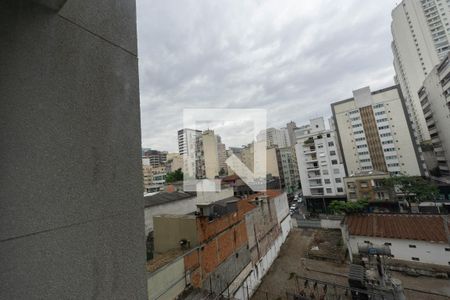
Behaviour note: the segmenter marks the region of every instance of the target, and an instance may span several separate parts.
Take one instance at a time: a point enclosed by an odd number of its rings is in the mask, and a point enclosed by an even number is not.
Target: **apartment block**
[[[343,179],[346,175],[343,162],[338,144],[338,140],[336,132],[331,129],[326,129],[324,119],[322,117],[310,120],[309,125],[296,130],[296,136],[297,142],[295,147],[298,166],[303,194],[307,201],[308,207],[313,208],[325,208],[327,202],[331,202],[332,200],[345,198],[344,181]]]
[[[147,159],[149,164],[154,167],[157,167],[162,165],[166,163],[167,159],[168,152],[166,151],[150,150],[148,150],[144,152],[143,157]]]
[[[185,128],[178,131],[178,143],[179,153],[183,158],[183,172],[186,178],[196,179],[197,178],[205,178],[205,173],[202,146],[202,131],[188,128]]]
[[[280,158],[285,188],[288,193],[292,193],[298,190],[300,186],[300,178],[297,161],[295,153],[295,147],[287,147],[285,148],[280,148],[279,150],[280,154]]]
[[[268,128],[257,135],[257,141],[266,141],[267,148],[274,147],[282,148],[290,146],[289,133],[287,129],[285,128],[278,129],[276,128]]]
[[[392,20],[391,29],[393,38],[392,47],[394,58],[394,66],[396,74],[396,81],[400,86],[405,98],[406,110],[413,124],[413,130],[419,142],[430,139],[430,137],[417,92],[420,88],[425,78],[431,71],[446,55],[449,51],[450,29],[449,23],[450,17],[450,9],[447,1],[441,0],[403,0],[392,12]]]
[[[450,82],[450,65],[449,63],[450,57],[448,54],[445,59],[438,65],[432,69],[430,73],[425,79],[423,83],[423,87],[419,90],[418,95],[420,99],[422,108],[430,135],[431,141],[436,158],[438,167],[442,175],[449,175],[450,163]]]
[[[407,118],[403,97],[398,86],[393,86],[380,90],[371,92],[369,86],[353,91],[353,98],[331,104],[333,116],[347,172],[349,176],[362,172],[368,172],[373,171],[386,172],[392,175],[403,174],[413,176],[419,176],[424,174],[422,166],[419,162],[419,151],[409,122]]]

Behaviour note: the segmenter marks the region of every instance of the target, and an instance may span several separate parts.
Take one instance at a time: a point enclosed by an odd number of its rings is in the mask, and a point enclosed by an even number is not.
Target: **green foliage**
[[[367,199],[361,199],[355,202],[350,202],[335,200],[330,203],[329,208],[330,211],[335,214],[348,214],[365,212],[366,211],[368,206],[368,202]]]
[[[169,183],[180,181],[184,180],[183,179],[183,173],[181,169],[181,168],[177,170],[176,171],[167,173],[166,176],[166,182]]]
[[[385,179],[384,182],[386,185],[394,188],[401,193],[403,197],[407,202],[410,209],[411,209],[411,202],[418,203],[416,202],[433,201],[438,197],[439,191],[437,187],[434,183],[430,182],[419,176],[408,176],[402,175],[400,176],[395,176]]]
[[[221,168],[219,172],[219,176],[223,176],[226,175],[226,172],[224,168]]]

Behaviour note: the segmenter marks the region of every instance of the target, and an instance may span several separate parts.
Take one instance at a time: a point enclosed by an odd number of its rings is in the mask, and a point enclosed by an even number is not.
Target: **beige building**
[[[430,138],[417,92],[422,85],[424,79],[446,54],[449,50],[450,30],[449,22],[450,18],[450,9],[447,1],[440,0],[403,0],[392,12],[392,20],[391,29],[393,38],[392,47],[394,58],[394,66],[396,73],[396,82],[399,84],[404,95],[407,111],[411,116],[413,127],[419,141],[427,140]]]
[[[395,195],[393,193],[392,188],[387,187],[384,183],[385,179],[390,177],[389,173],[377,172],[363,172],[350,177],[344,178],[347,194],[347,201],[356,201],[362,199],[366,199],[370,202],[378,202],[395,201]]]
[[[173,172],[179,169],[182,169],[184,173],[183,167],[184,168],[183,156],[182,156],[177,153],[176,153],[173,155],[168,156],[166,168],[168,172]]]
[[[219,175],[219,162],[218,143],[217,136],[215,135],[213,130],[205,130],[202,134],[202,138],[203,156],[205,168],[205,175],[207,179],[213,179]]]
[[[332,108],[335,126],[339,136],[341,151],[343,155],[348,176],[363,172],[377,171],[389,173],[393,175],[400,173],[413,176],[418,176],[423,174],[422,164],[418,164],[419,152],[409,122],[406,116],[406,110],[404,106],[404,100],[398,86],[394,86],[372,92],[368,86],[352,92],[355,97],[331,104]]]
[[[155,167],[149,164],[146,164],[144,159],[143,161],[143,178],[144,192],[150,192],[159,190],[159,187],[163,186],[165,184],[166,170],[166,166],[163,166],[165,165]]]
[[[443,175],[448,175],[450,168],[450,87],[450,59],[448,55],[441,64],[435,67],[426,78],[418,94],[420,98],[422,108],[430,135],[433,148],[437,161],[437,165],[440,171]]]

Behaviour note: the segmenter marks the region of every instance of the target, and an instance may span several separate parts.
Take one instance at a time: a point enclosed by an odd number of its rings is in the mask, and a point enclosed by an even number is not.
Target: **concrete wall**
[[[243,247],[234,253],[236,254],[230,256],[211,273],[204,279],[204,284],[202,288],[208,291],[212,291],[218,294],[223,292],[228,293],[226,291],[228,287],[234,280],[245,268],[251,261],[250,258],[250,251],[245,247]]]
[[[196,197],[191,197],[193,198],[183,199],[179,201],[175,201],[145,208],[145,231],[146,237],[153,229],[153,217],[164,213],[167,214],[179,214],[181,215],[191,213],[196,211],[196,201],[197,201]]]
[[[141,147],[135,3],[127,0],[79,1],[40,1],[9,0],[0,2],[0,39],[2,43],[0,58],[0,121],[0,139],[2,144],[0,152],[0,256],[0,299],[6,299],[140,299],[146,299],[144,220],[143,216]],[[63,4],[62,8],[55,10],[53,4]]]
[[[279,253],[281,246],[283,242],[283,237],[280,235],[274,242],[267,253],[254,265],[251,271],[234,294],[234,299],[240,299],[245,300],[250,299],[254,292],[262,281],[262,279],[270,268],[272,264],[277,257]]]
[[[184,260],[182,256],[181,256],[169,264],[158,270],[148,275],[147,283],[148,289],[148,300],[165,299],[175,299],[179,294],[183,292],[186,283],[185,278]]]
[[[196,217],[193,215],[185,216],[187,215],[160,215],[154,217],[154,237],[155,253],[163,253],[169,250],[180,248],[180,239],[185,239],[189,241],[191,247],[198,245],[198,239]]]
[[[445,249],[450,247],[449,243],[434,243],[422,241],[382,238],[359,236],[350,236],[348,242],[350,251],[354,254],[358,254],[358,245],[363,245],[365,241],[369,241],[375,245],[384,245],[385,242],[389,242],[393,245],[389,246],[394,257],[394,259],[409,261],[413,261],[411,257],[416,257],[420,259],[420,262],[441,265],[448,266],[450,262],[450,251],[445,251]],[[410,248],[409,245],[415,245],[417,248]]]

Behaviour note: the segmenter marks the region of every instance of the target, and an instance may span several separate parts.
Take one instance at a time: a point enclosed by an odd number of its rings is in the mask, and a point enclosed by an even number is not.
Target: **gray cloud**
[[[316,116],[331,116],[330,103],[350,97],[351,91],[362,86],[369,85],[374,89],[393,84],[392,55],[390,49],[390,13],[394,5],[394,0],[364,1],[351,0],[281,1],[218,1],[198,0],[184,1],[138,0],[138,30],[141,106],[142,140],[143,146],[172,151],[177,151],[176,131],[182,127],[182,109],[187,108],[264,108],[268,110],[269,126],[280,127],[292,119],[299,125]],[[229,143],[233,141],[224,137]]]

